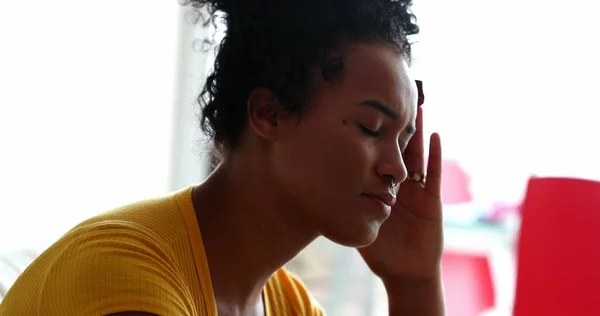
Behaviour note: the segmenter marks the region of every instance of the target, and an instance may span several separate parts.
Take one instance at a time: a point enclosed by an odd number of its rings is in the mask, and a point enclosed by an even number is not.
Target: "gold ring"
[[[416,182],[423,184],[425,183],[425,181],[426,177],[424,173],[420,172],[409,172],[408,175],[407,179],[411,181]]]

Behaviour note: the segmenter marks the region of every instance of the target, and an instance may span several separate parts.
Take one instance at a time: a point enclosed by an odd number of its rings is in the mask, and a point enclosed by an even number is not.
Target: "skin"
[[[291,115],[285,111],[273,93],[267,89],[255,89],[247,100],[248,123],[239,144],[205,182],[194,188],[192,197],[203,236],[214,292],[220,315],[264,315],[261,292],[269,277],[320,235],[342,245],[356,247],[374,273],[382,278],[388,292],[391,315],[443,315],[443,303],[439,270],[442,245],[441,204],[440,200],[441,148],[438,134],[432,135],[427,185],[405,180],[409,171],[424,172],[422,121],[422,111],[417,109],[417,91],[406,61],[394,47],[384,44],[356,43],[344,57],[344,73],[341,79],[331,83],[323,81],[316,70],[313,78],[316,90],[302,115]],[[371,196],[386,192],[397,195],[397,202],[393,207],[385,206]],[[392,189],[391,178],[402,184]]]

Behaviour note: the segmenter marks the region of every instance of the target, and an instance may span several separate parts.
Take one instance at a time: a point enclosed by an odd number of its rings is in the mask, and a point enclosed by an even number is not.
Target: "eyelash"
[[[359,126],[363,132],[364,133],[369,136],[372,137],[377,137],[380,135],[380,131],[374,131],[362,125],[359,125]],[[402,146],[402,144],[399,144],[403,158],[405,153],[406,149],[406,146]]]
[[[362,125],[359,125],[362,131],[367,135],[371,137],[377,137],[381,134],[380,133],[379,131],[374,131]]]

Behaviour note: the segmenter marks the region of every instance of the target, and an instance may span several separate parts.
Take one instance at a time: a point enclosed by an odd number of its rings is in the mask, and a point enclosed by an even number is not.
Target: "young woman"
[[[442,246],[442,208],[440,198],[441,146],[438,134],[431,135],[426,180],[423,141],[420,85],[410,75],[411,45],[407,37],[418,32],[409,0],[191,0],[194,9],[224,12],[227,31],[200,99],[203,108],[202,127],[211,136],[224,159],[206,181],[167,196],[128,205],[90,219],[72,229],[42,255],[18,279],[0,306],[0,315],[323,315],[323,310],[297,278],[281,267],[317,237],[322,236],[342,245],[356,247],[372,271],[383,280],[389,297],[390,315],[443,315],[443,300],[440,269]]]

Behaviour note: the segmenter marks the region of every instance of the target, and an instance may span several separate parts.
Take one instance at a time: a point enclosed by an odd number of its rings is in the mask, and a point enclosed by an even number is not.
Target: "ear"
[[[275,95],[270,89],[264,88],[256,88],[251,93],[247,101],[247,112],[250,126],[257,134],[266,139],[272,141],[277,140],[281,135],[284,129],[281,123],[286,114],[285,110]]]

